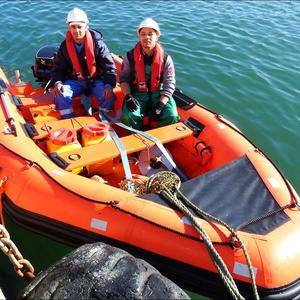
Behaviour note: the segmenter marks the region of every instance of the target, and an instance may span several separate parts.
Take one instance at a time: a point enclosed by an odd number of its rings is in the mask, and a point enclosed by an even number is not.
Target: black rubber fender
[[[99,242],[98,243],[86,244],[76,249],[60,259],[46,270],[41,272],[19,292],[17,299],[125,299],[190,299],[186,293],[174,283],[165,277],[151,265],[145,261],[134,257],[127,252],[118,248]]]

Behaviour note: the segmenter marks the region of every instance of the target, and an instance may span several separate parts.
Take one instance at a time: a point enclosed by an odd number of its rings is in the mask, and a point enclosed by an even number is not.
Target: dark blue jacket
[[[116,68],[110,52],[103,40],[102,33],[95,30],[91,30],[90,31],[94,41],[94,47],[96,64],[97,74],[96,78],[102,79],[105,84],[109,84],[114,88],[116,84]],[[66,44],[66,39],[61,44],[59,48],[58,52],[55,58],[51,76],[53,84],[58,81],[63,82],[68,79],[77,79],[75,75],[72,74],[73,70],[72,62],[68,54]],[[86,62],[84,58],[84,50],[83,48],[79,55],[79,60],[84,74],[88,74],[88,70]]]

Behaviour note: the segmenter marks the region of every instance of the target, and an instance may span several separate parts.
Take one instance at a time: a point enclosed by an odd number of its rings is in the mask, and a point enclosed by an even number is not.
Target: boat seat
[[[54,103],[54,99],[52,94],[48,94],[34,93],[36,94],[31,94],[28,96],[20,96],[21,106],[28,107],[33,107],[43,105],[49,105]]]
[[[58,154],[54,153],[50,153],[49,156],[52,160],[68,171],[97,163],[104,162],[117,157],[120,155],[118,148],[113,140],[109,140],[82,148],[69,151]],[[158,139],[163,143],[168,143],[192,135],[193,131],[186,126],[182,122],[154,129],[152,129],[145,132]],[[127,154],[133,153],[154,146],[154,142],[138,134],[134,134],[119,138],[120,139],[125,149]]]
[[[29,107],[33,107],[43,105],[48,105],[53,104],[55,103],[54,98],[52,93],[47,93],[45,94],[43,89],[41,87],[39,90],[33,91],[27,95],[19,95],[19,102],[20,100],[19,106]],[[123,94],[119,85],[119,83],[113,90],[114,94],[116,95],[118,106],[122,105],[124,95]],[[74,99],[81,99],[80,95],[74,97]]]
[[[34,127],[35,135],[31,135],[33,140],[37,140],[45,138],[49,136],[50,131],[53,131],[60,128],[68,128],[78,130],[82,129],[85,125],[97,122],[97,121],[96,117],[92,116],[80,116],[78,117],[66,119],[62,119],[54,121],[40,123],[34,124]]]

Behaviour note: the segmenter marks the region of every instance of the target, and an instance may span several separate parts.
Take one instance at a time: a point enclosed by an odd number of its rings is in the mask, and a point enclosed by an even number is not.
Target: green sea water
[[[10,79],[14,79],[14,69],[20,69],[22,81],[34,80],[31,69],[37,49],[48,44],[58,44],[63,40],[66,30],[65,20],[68,11],[76,6],[86,11],[90,20],[90,27],[101,31],[110,50],[123,56],[137,42],[136,27],[146,17],[152,17],[160,24],[161,34],[161,41],[167,51],[173,58],[176,70],[177,87],[196,100],[227,118],[240,128],[278,167],[299,193],[300,189],[300,157],[298,152],[300,147],[300,20],[300,1],[114,1],[110,1],[0,1],[1,16],[0,39],[0,62]]]

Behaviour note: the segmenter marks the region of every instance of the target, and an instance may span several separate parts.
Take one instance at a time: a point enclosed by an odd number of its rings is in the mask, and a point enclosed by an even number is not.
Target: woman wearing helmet
[[[53,91],[55,99],[56,107],[63,119],[74,117],[72,102],[73,97],[81,94],[92,95],[99,101],[100,107],[108,109],[112,109],[116,98],[112,91],[116,84],[116,68],[110,52],[103,40],[101,33],[95,30],[88,29],[88,25],[89,21],[85,12],[78,8],[74,8],[68,14],[67,18],[68,30],[66,34],[66,38],[61,44],[55,59],[51,77],[54,87]]]
[[[159,25],[152,18],[147,18],[141,22],[137,30],[139,41],[132,50],[127,53],[123,60],[122,71],[120,75],[120,81],[122,90],[125,95],[121,119],[127,125],[139,130],[143,128],[143,118],[147,115],[151,118],[157,120],[157,127],[163,126],[175,123],[179,121],[176,104],[172,96],[175,89],[175,74],[174,65],[171,57],[166,53],[161,45],[158,41],[160,34]]]

